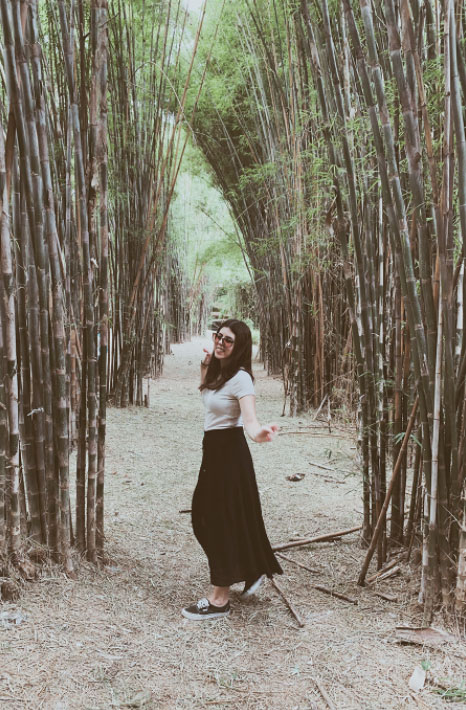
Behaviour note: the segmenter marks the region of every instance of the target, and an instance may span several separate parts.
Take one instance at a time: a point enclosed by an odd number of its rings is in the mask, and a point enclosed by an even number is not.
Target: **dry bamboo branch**
[[[387,579],[400,573],[401,569],[399,565],[398,565],[385,572],[378,578],[381,581]]]
[[[393,595],[388,594],[378,591],[374,593],[376,594],[375,595],[387,601],[391,602],[395,602],[397,601],[397,597]]]
[[[332,710],[336,710],[335,706],[331,700],[327,692],[323,686],[321,682],[316,679],[314,679],[314,681],[321,695],[327,704],[329,709]]]
[[[309,567],[277,551],[276,556],[277,556],[287,561],[292,563],[297,566],[306,570],[312,573],[317,573],[320,571],[319,570],[312,568]]]
[[[313,420],[314,422],[317,418],[324,404],[327,399],[328,395],[326,394],[320,404],[317,410],[313,416]]]
[[[318,536],[311,538],[281,544],[272,547],[273,551],[278,551],[294,547],[298,547],[318,542],[332,541],[343,536],[356,532],[362,529],[362,526],[355,526],[355,527],[341,531]]]
[[[325,470],[331,471],[335,471],[336,470],[332,467],[324,465],[311,461],[310,460],[309,464],[316,467],[321,468]]]
[[[319,585],[312,585],[312,589],[313,588],[324,593],[342,600],[347,601],[352,604],[357,604],[358,600],[356,599],[335,591],[326,587],[322,585],[318,584]]]
[[[367,578],[366,583],[367,584],[369,584],[374,581],[379,577],[392,568],[396,565],[398,564],[398,560],[393,560],[389,562],[389,563],[379,570],[374,574]]]
[[[324,586],[319,584],[312,584],[311,587],[312,588],[334,597],[347,601],[353,604],[358,604],[357,600],[335,591]],[[301,568],[302,568],[312,573],[317,573],[320,571],[308,567],[286,556],[281,553],[277,553],[277,556],[290,562]]]
[[[292,604],[287,598],[282,590],[274,579],[271,580],[273,586],[277,591],[282,598],[285,603],[301,628],[304,627],[304,623],[301,619],[298,613]]]

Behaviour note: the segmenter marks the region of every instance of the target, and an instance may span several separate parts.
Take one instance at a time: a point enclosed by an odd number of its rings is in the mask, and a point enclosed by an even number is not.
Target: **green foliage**
[[[427,104],[427,109],[431,123],[431,127],[435,136],[441,125],[442,117],[444,108],[443,104],[445,99],[442,89],[444,69],[443,62],[443,57],[440,55],[425,61],[423,68],[423,78]]]
[[[174,202],[171,210],[170,231],[171,237],[178,246],[183,260],[183,266],[190,288],[195,287],[200,279],[203,284],[202,289],[209,301],[218,300],[218,294],[223,288],[222,303],[222,310],[231,313],[235,310],[235,291],[239,286],[249,284],[250,278],[244,260],[238,235],[228,207],[215,185],[211,174],[197,148],[190,146],[188,150],[177,184]]]
[[[279,168],[277,162],[266,162],[262,164],[255,164],[253,167],[246,169],[240,177],[238,183],[241,190],[260,188],[266,182],[276,177]]]
[[[445,688],[438,687],[434,688],[434,692],[439,695],[445,700],[458,703],[459,702],[466,703],[466,684],[462,683],[458,687],[453,686]]]
[[[394,444],[398,444],[402,442],[405,436],[405,432],[400,432],[393,436],[393,442]],[[415,434],[411,434],[410,436],[410,440],[420,447],[422,447],[422,444],[416,436]]]

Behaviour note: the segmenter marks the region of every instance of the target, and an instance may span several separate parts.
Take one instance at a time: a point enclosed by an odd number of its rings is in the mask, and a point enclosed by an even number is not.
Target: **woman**
[[[252,340],[249,327],[240,320],[226,320],[214,336],[214,350],[212,354],[205,350],[206,355],[201,363],[201,390],[206,411],[202,462],[192,504],[192,522],[195,535],[207,555],[213,588],[209,595],[181,611],[184,617],[195,620],[210,619],[228,616],[230,612],[229,587],[236,582],[245,581],[242,597],[247,598],[256,592],[265,577],[283,573],[273,553],[265,530],[251,456],[244,434],[243,425],[251,439],[259,443],[273,441],[279,428],[274,424],[260,426],[256,415],[253,379],[251,370]]]

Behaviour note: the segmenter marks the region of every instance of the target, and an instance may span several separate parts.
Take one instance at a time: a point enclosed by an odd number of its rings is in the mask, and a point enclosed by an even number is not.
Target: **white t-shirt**
[[[242,397],[255,394],[254,385],[251,376],[244,370],[241,369],[218,390],[203,389],[202,393],[203,401],[206,410],[204,430],[220,429],[236,427],[241,427],[243,424],[239,401]]]

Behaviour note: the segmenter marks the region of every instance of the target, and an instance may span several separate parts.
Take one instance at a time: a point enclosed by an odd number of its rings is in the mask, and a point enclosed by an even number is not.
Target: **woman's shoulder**
[[[255,392],[253,381],[251,375],[245,369],[240,369],[229,381],[230,386],[229,390],[237,399],[247,395],[256,393]]]
[[[243,382],[252,382],[252,378],[249,372],[248,372],[243,368],[241,367],[231,379],[232,380]]]

